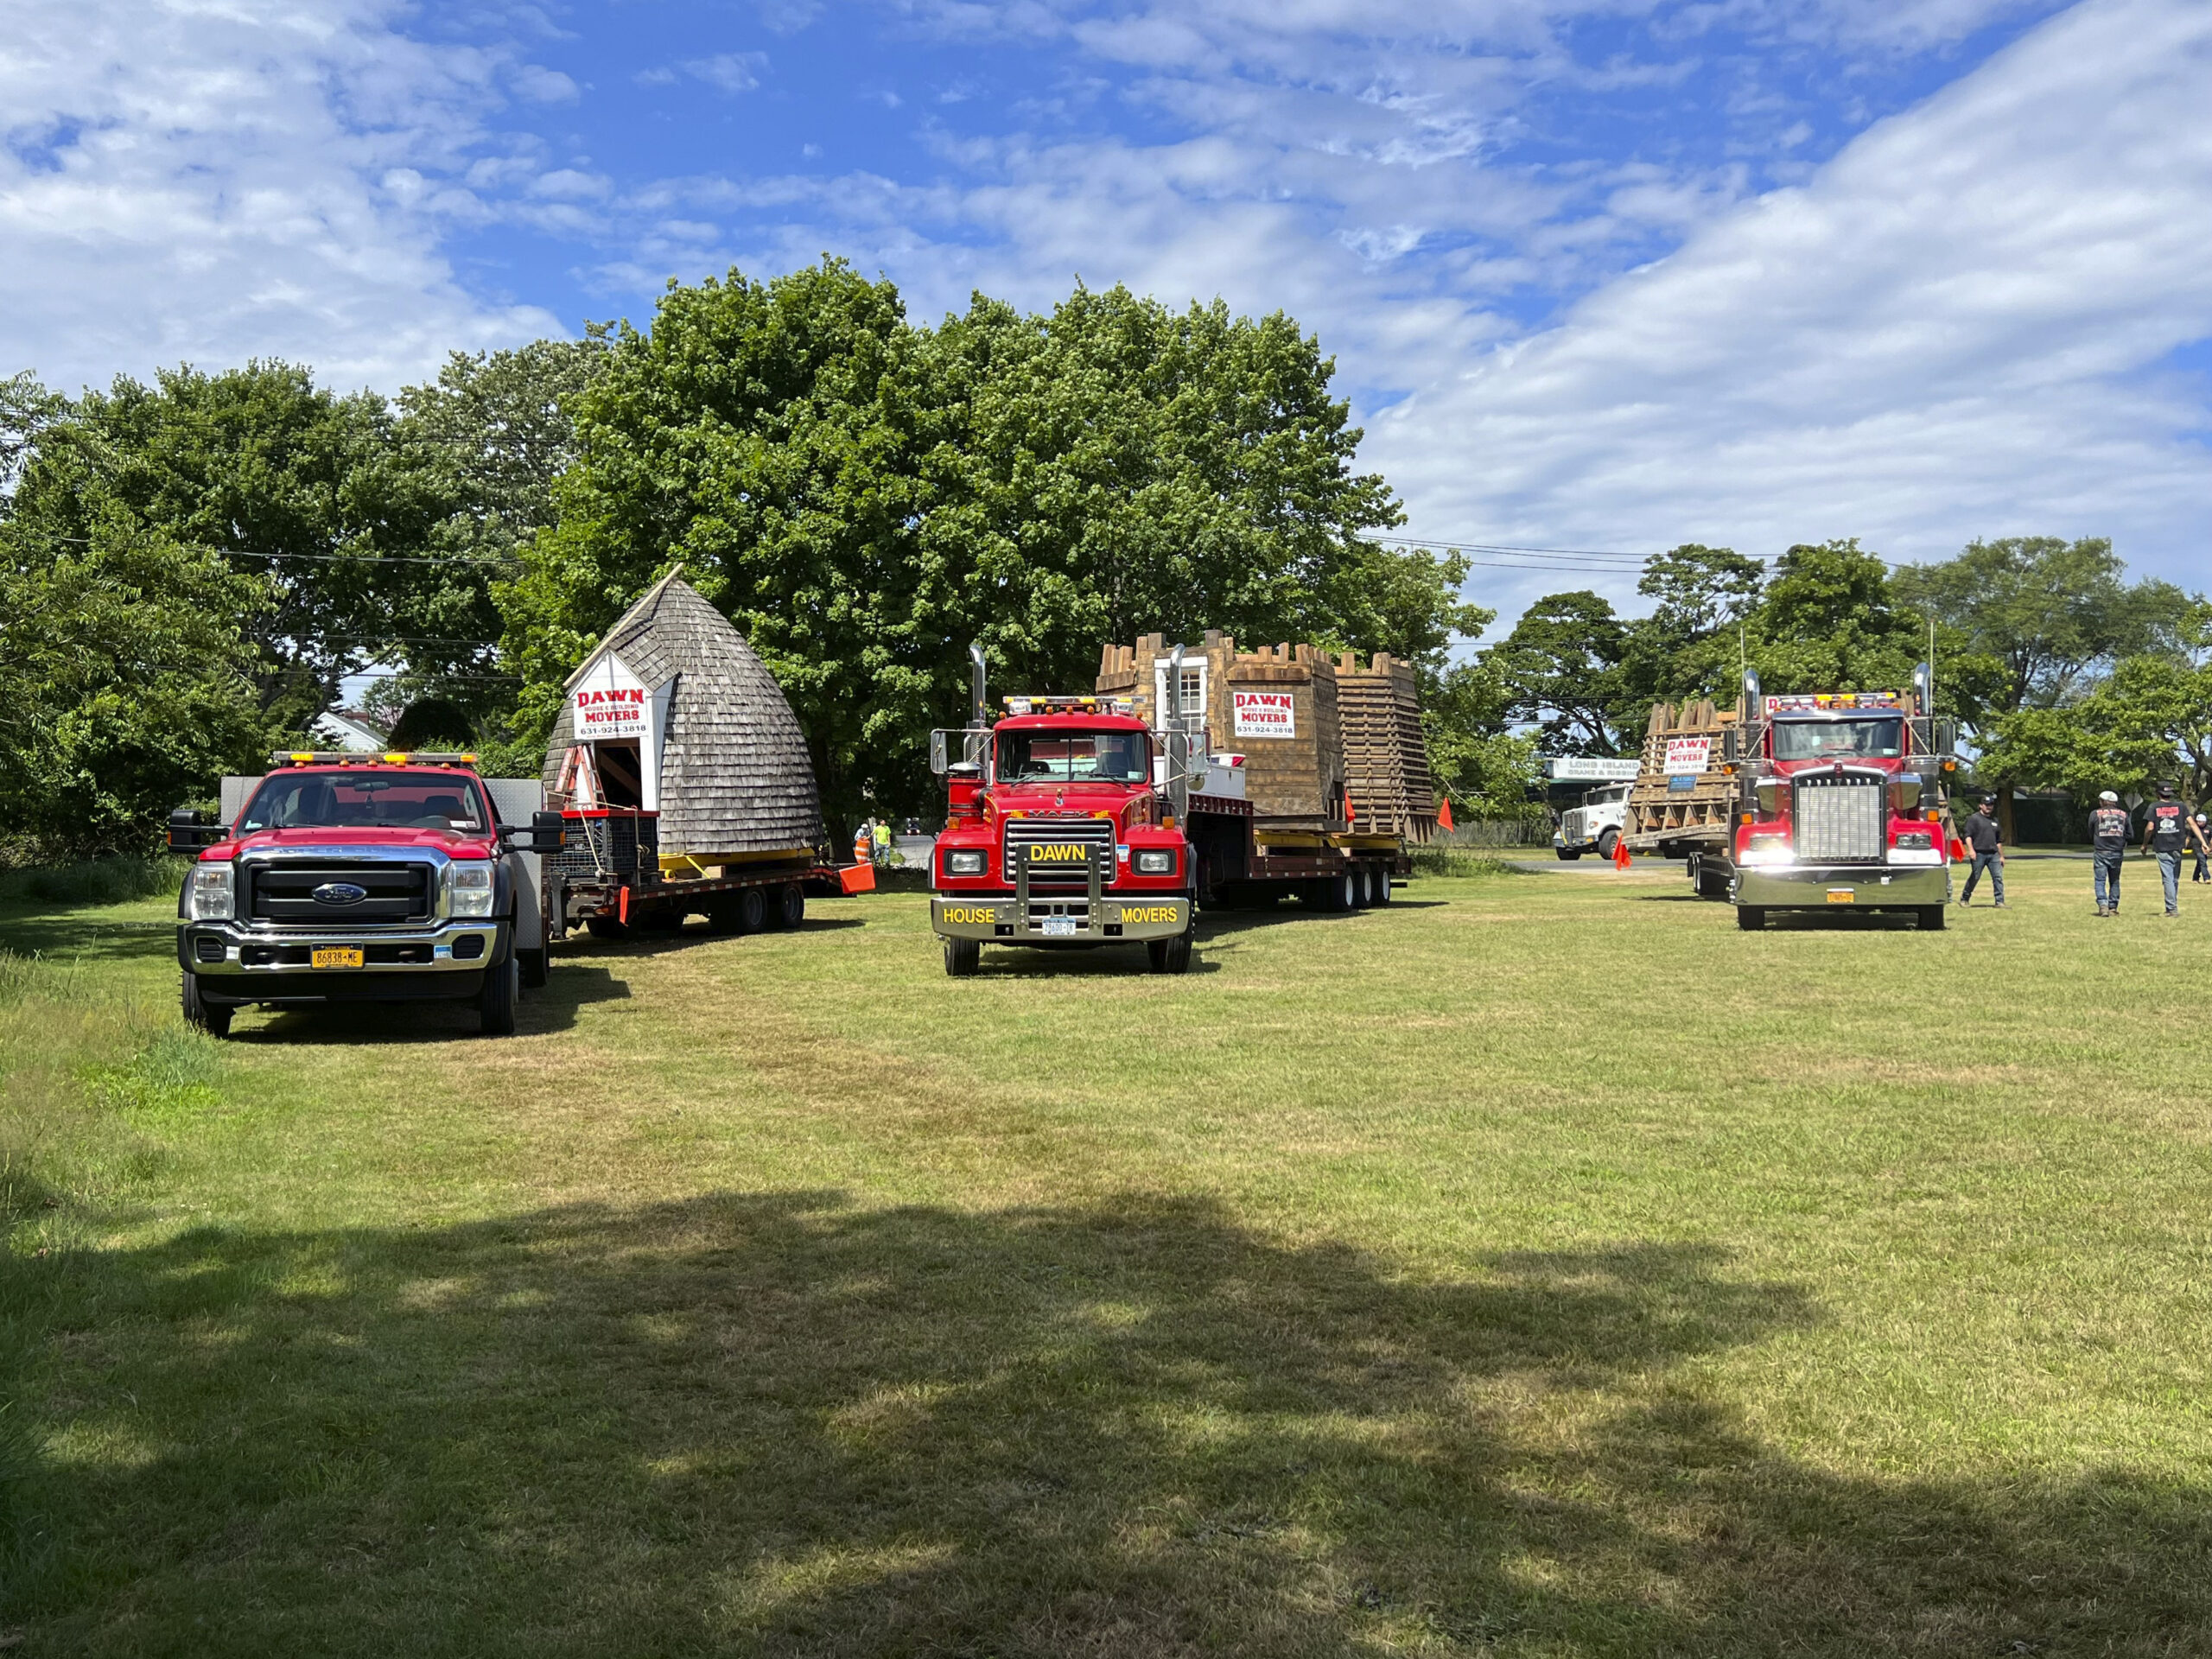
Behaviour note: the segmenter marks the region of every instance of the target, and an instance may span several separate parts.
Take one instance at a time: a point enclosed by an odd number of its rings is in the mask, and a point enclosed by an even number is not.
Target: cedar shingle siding
[[[663,857],[764,853],[814,848],[823,836],[818,797],[801,728],[776,681],[732,624],[690,586],[672,575],[645,594],[613,626],[568,683],[572,687],[601,657],[613,652],[652,689],[673,679],[662,752],[659,801],[659,848]],[[573,741],[570,709],[565,700],[550,740],[543,778],[549,791],[556,784],[563,760]]]

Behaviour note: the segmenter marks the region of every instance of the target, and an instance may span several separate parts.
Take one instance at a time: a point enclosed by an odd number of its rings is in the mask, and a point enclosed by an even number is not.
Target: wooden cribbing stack
[[[1186,724],[1211,753],[1242,753],[1245,795],[1251,801],[1255,834],[1262,843],[1286,846],[1317,843],[1323,836],[1427,841],[1434,831],[1434,797],[1420,719],[1417,684],[1411,665],[1379,652],[1363,664],[1356,652],[1333,656],[1319,647],[1287,642],[1245,651],[1219,630],[1209,630],[1185,653],[1183,705]],[[1129,646],[1105,645],[1096,689],[1100,694],[1130,697],[1139,715],[1157,727],[1173,642],[1154,632]],[[1274,706],[1253,709],[1254,693]]]
[[[1630,795],[1624,840],[1632,851],[1678,858],[1697,849],[1718,851],[1728,845],[1740,792],[1738,779],[1723,770],[1726,733],[1739,723],[1738,709],[1718,709],[1709,699],[1679,706],[1661,702],[1651,710],[1643,746],[1639,777]],[[1669,742],[1680,739],[1709,739],[1707,762],[1686,787],[1681,786],[1690,775],[1670,776],[1668,760]]]

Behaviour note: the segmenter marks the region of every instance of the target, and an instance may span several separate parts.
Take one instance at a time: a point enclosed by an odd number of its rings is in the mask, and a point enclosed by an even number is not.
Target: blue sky
[[[0,76],[0,373],[23,365],[67,388],[168,362],[289,355],[340,383],[397,389],[454,347],[491,347],[613,315],[644,321],[666,277],[778,271],[830,251],[897,281],[919,321],[962,305],[973,287],[1041,308],[1082,280],[1291,313],[1320,335],[1418,537],[1641,553],[1692,538],[1770,556],[1792,541],[1853,534],[1895,558],[1942,556],[1976,534],[2111,534],[2133,565],[2204,586],[2212,496],[2204,441],[2212,349],[2212,10],[2198,0],[1230,0],[1190,5],[1055,0],[410,6],[378,0],[16,0]],[[1625,594],[1605,560],[1538,575],[1483,569],[1479,596],[1509,611],[1565,575]]]

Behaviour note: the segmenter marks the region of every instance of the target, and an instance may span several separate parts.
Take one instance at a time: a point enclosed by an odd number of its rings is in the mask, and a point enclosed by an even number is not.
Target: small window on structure
[[[601,742],[595,745],[595,757],[606,806],[638,809],[643,805],[642,779],[638,745],[633,742]]]

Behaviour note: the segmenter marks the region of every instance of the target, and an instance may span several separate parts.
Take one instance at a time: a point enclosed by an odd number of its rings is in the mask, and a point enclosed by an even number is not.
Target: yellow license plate
[[[364,950],[358,946],[326,946],[313,948],[311,961],[315,969],[359,969],[364,965]]]
[[[1852,890],[1847,889],[1836,890],[1833,889],[1827,892],[1826,899],[1827,903],[1833,905],[1839,904],[1848,905],[1855,902],[1855,893]]]

